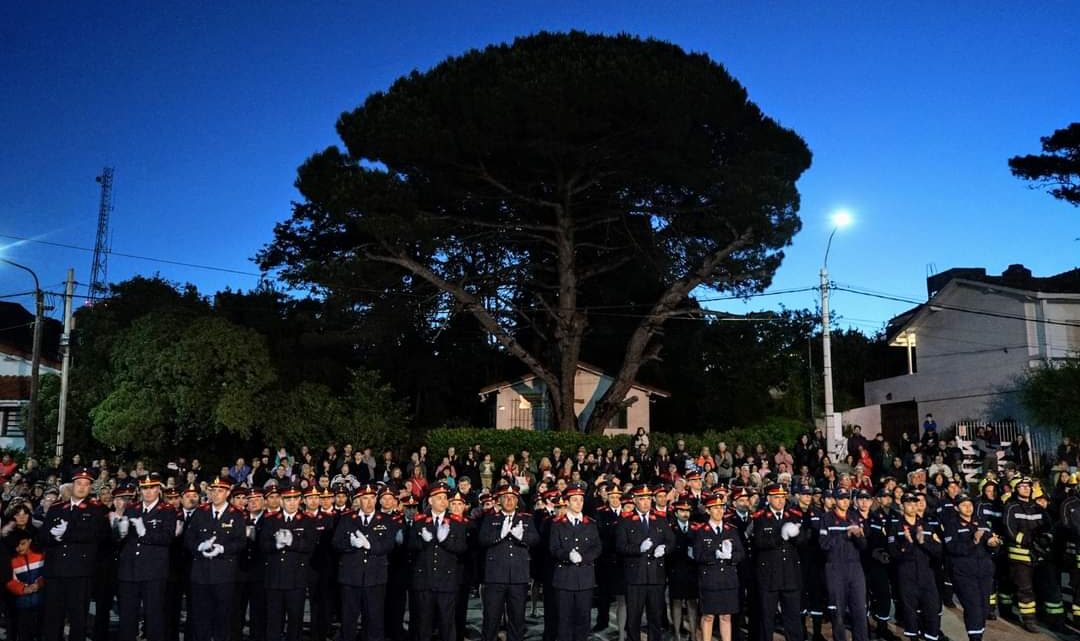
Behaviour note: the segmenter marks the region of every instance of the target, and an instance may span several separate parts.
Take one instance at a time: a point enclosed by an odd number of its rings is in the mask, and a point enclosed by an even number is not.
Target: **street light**
[[[833,228],[828,238],[823,264],[820,273],[821,308],[823,331],[823,366],[824,380],[826,441],[830,444],[835,444],[840,442],[842,436],[841,432],[842,426],[836,424],[834,410],[830,328],[829,297],[829,282],[827,266],[828,257],[832,241],[837,231],[851,225],[853,221],[852,215],[847,210],[839,210],[832,215]]]
[[[34,271],[28,267],[5,258],[0,257],[0,261],[28,272],[33,278],[35,286],[35,320],[34,324],[31,369],[30,399],[27,415],[27,424],[24,429],[27,455],[31,458],[34,454],[34,427],[36,419],[37,407],[38,383],[41,355],[42,328],[44,315],[44,300],[38,277]]]

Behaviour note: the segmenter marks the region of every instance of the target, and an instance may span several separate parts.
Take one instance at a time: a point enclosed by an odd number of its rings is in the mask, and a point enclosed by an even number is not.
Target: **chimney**
[[[1002,274],[1002,278],[1008,283],[1027,283],[1032,277],[1032,272],[1022,264],[1011,264]]]

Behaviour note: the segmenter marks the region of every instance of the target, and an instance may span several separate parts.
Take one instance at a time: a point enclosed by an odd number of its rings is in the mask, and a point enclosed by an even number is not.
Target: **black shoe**
[[[988,613],[987,618],[989,620],[997,620],[998,618],[998,614],[997,616],[996,610],[992,610]]]
[[[1030,619],[1027,619],[1022,622],[1022,626],[1024,630],[1030,633],[1040,633],[1041,631],[1035,621]]]

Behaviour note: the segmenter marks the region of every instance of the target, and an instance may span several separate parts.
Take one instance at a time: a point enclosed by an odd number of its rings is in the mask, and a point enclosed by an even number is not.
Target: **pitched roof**
[[[535,374],[529,374],[511,381],[503,381],[486,386],[479,391],[481,395],[490,393],[502,388],[516,385],[528,382],[536,378]],[[640,389],[652,395],[659,396],[663,398],[669,398],[671,393],[662,389],[635,381],[631,384],[633,388]],[[578,361],[577,370],[585,371],[603,377],[614,378],[604,370],[596,366],[580,361]]]
[[[33,330],[34,314],[18,303],[0,300],[0,352],[27,359],[31,359],[33,346]],[[62,332],[62,324],[58,320],[46,317],[43,324],[42,345],[42,360],[51,366],[59,367],[60,362],[59,345]]]

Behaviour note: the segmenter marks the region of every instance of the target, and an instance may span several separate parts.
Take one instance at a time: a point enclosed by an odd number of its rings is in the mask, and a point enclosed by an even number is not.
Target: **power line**
[[[167,259],[114,251],[110,249],[105,252],[113,256],[192,268],[261,278],[264,274],[234,269]],[[95,249],[76,245],[7,234],[0,234],[0,238],[4,238],[26,242],[93,253]]]

